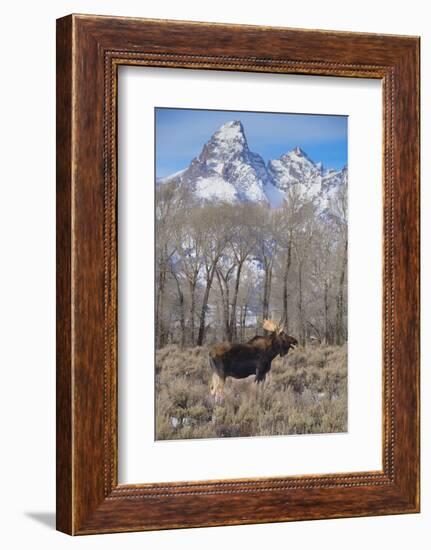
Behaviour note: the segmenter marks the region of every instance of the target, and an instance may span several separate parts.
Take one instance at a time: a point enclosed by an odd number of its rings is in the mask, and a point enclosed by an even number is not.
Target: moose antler
[[[279,328],[277,324],[273,321],[268,319],[265,319],[262,324],[262,327],[266,330],[270,332],[274,332],[279,330]]]

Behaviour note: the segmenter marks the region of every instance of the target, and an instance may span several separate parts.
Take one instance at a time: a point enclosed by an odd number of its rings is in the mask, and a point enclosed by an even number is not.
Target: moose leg
[[[255,379],[255,383],[259,384],[260,383],[265,381],[266,377],[266,372],[262,372],[258,370],[256,373]]]
[[[213,373],[211,384],[210,392],[213,397],[215,404],[222,404],[224,399],[224,392],[225,378],[220,376],[218,373]]]
[[[267,374],[270,368],[270,365],[264,364],[256,369],[256,371],[255,382],[259,384],[260,383],[265,381],[266,377]]]

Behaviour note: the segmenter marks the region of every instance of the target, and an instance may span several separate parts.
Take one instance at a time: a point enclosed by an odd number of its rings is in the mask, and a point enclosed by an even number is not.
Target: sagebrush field
[[[274,359],[270,372],[264,384],[255,384],[253,375],[245,380],[228,379],[225,388],[224,402],[216,405],[210,395],[211,370],[208,363],[208,347],[198,347],[182,349],[176,345],[169,345],[156,352],[156,440],[175,439],[210,438],[347,432],[347,346],[321,346],[302,348],[289,352],[288,356]]]

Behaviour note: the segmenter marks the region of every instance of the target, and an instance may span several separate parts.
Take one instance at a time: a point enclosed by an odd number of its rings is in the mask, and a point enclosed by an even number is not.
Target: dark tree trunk
[[[247,308],[247,304],[245,304],[241,307],[240,320],[240,334],[241,342],[245,342],[245,328],[246,324]]]
[[[184,298],[184,294],[181,288],[181,285],[177,275],[175,272],[173,267],[171,267],[171,271],[173,276],[176,283],[180,313],[180,318],[181,340],[181,348],[183,348],[185,344],[185,315]]]
[[[222,306],[223,338],[228,341],[229,337],[229,285],[225,277],[216,270],[217,278],[219,284],[222,301]]]
[[[330,339],[329,332],[329,314],[328,293],[328,283],[329,282],[325,281],[324,288],[324,332],[325,344],[329,344],[329,337]]]
[[[282,302],[283,310],[282,317],[282,321],[284,324],[286,330],[288,330],[289,319],[288,316],[288,297],[289,299],[288,290],[288,280],[291,264],[291,248],[289,244],[285,265],[283,277]]]
[[[237,339],[237,331],[236,312],[238,295],[239,289],[240,281],[242,266],[242,262],[240,262],[237,267],[237,271],[235,283],[234,293],[231,308],[231,316],[229,326],[229,341],[231,342]]]
[[[190,342],[191,346],[195,346],[195,310],[196,306],[195,301],[195,296],[196,282],[194,281],[189,282],[190,300]]]
[[[202,346],[204,341],[205,333],[205,327],[206,315],[209,298],[211,288],[214,276],[215,269],[216,267],[216,263],[214,263],[210,270],[209,274],[207,276],[207,280],[202,305],[200,317],[200,322],[197,342],[197,346]]]
[[[344,341],[344,329],[343,325],[344,311],[344,286],[345,276],[347,261],[347,239],[346,239],[343,252],[342,264],[341,269],[339,281],[339,285],[337,297],[336,328],[336,341],[337,345],[341,345]]]
[[[262,316],[263,320],[269,318],[269,311],[270,299],[272,280],[272,261],[265,265],[264,291],[263,299]]]
[[[164,346],[165,340],[163,317],[164,295],[165,284],[166,278],[166,262],[163,258],[159,262],[159,273],[157,285],[156,306],[156,346],[158,349]]]
[[[306,345],[305,344],[304,318],[303,313],[303,293],[302,282],[303,284],[302,277],[302,262],[299,262],[298,269],[298,282],[299,286],[298,301],[298,308],[299,330],[299,339],[302,346]]]

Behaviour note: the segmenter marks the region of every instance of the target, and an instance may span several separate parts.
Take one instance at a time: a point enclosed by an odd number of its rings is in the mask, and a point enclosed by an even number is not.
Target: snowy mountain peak
[[[194,159],[186,170],[180,173],[177,181],[192,190],[195,197],[201,201],[215,200],[233,203],[238,202],[262,202],[276,206],[282,202],[280,191],[276,189],[269,177],[264,161],[260,155],[250,151],[242,123],[236,119],[222,125],[211,137],[203,147],[199,155]],[[176,181],[172,177],[169,181]]]
[[[293,150],[289,151],[281,156],[280,159],[283,163],[296,162],[310,164],[310,165],[317,166],[299,146],[296,146]]]
[[[284,154],[277,160],[271,160],[268,164],[268,171],[276,186],[284,191],[288,190],[293,186],[299,184],[303,186],[302,190],[307,192],[307,195],[312,196],[318,193],[322,174],[322,165],[314,163],[301,148],[297,147],[294,149]]]
[[[240,120],[233,120],[223,124],[216,132],[213,136],[224,136],[228,139],[234,137],[238,135],[242,136],[245,140],[244,128]]]
[[[299,146],[284,154],[278,159],[269,161],[267,165],[261,156],[257,153],[250,151],[242,122],[238,120],[232,120],[223,124],[204,145],[199,155],[192,160],[188,168],[158,181],[158,183],[171,182],[186,187],[199,202],[214,201],[235,203],[242,202],[262,202],[274,207],[282,206],[286,192],[293,190],[305,198],[326,203],[325,195],[334,193],[339,186],[347,183],[347,168],[343,171],[324,171],[322,163],[314,163]]]
[[[199,157],[199,159],[214,167],[216,163],[220,167],[220,162],[227,162],[235,158],[244,157],[248,154],[249,150],[242,122],[234,120],[223,124],[213,135],[205,145]],[[221,170],[215,168],[218,172]]]

